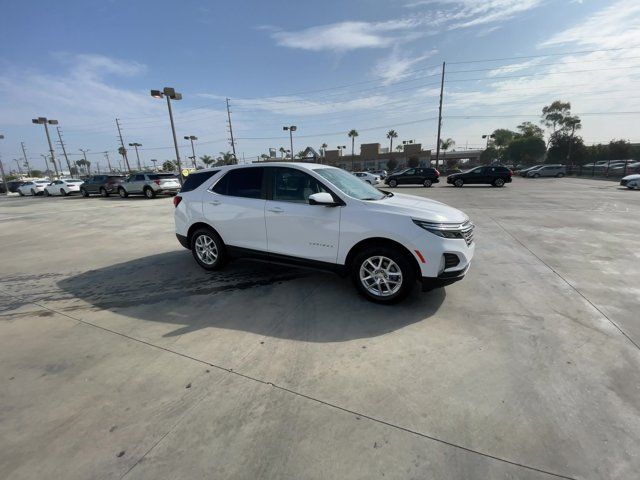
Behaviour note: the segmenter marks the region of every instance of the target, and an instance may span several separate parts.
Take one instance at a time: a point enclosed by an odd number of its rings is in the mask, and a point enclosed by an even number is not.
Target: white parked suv
[[[405,297],[414,287],[416,280],[421,280],[424,290],[447,285],[462,279],[467,271],[474,253],[473,225],[463,212],[436,201],[421,197],[380,191],[343,170],[325,165],[301,163],[270,163],[266,165],[231,166],[202,170],[189,175],[180,193],[174,198],[176,235],[182,245],[191,250],[198,264],[208,270],[218,270],[232,257],[246,257],[324,269],[352,276],[357,289],[368,299],[380,303],[394,303]]]

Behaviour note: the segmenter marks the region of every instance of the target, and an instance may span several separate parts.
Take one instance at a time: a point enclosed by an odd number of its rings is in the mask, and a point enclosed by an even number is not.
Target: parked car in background
[[[444,286],[463,279],[470,265],[475,247],[473,234],[474,226],[463,212],[438,202],[421,197],[383,192],[363,182],[344,170],[326,165],[284,162],[267,164],[220,166],[217,172],[190,191],[181,193],[174,198],[176,237],[185,248],[190,249],[196,262],[205,270],[220,270],[230,258],[244,257],[330,270],[345,275],[351,275],[358,291],[370,301],[389,304],[397,302],[409,294],[419,279],[426,290]]]
[[[566,169],[565,165],[559,164],[551,164],[547,165],[544,165],[535,169],[531,170],[527,172],[527,178],[551,177],[555,177],[560,178],[566,176]]]
[[[371,185],[377,185],[380,181],[381,180],[379,176],[373,174],[368,172],[353,172],[353,175],[370,184]]]
[[[120,197],[125,198],[132,194],[142,194],[148,198],[153,198],[160,194],[170,194],[175,195],[180,191],[181,185],[176,174],[168,173],[137,173],[131,175],[125,180],[120,183],[117,190]]]
[[[16,193],[18,192],[18,188],[26,183],[25,181],[19,180],[13,180],[15,181],[11,181],[7,182],[7,187],[9,192],[12,193]]]
[[[45,196],[54,196],[59,195],[66,196],[71,194],[80,192],[80,187],[83,181],[78,179],[60,179],[50,183],[50,184],[45,187],[44,192]]]
[[[622,164],[616,165],[610,168],[609,172],[615,175],[640,173],[640,162],[634,161],[635,160],[630,160]]]
[[[631,175],[626,176],[620,180],[620,185],[626,187],[630,189],[636,189],[640,188],[640,174],[633,174]]]
[[[380,177],[381,180],[384,180],[388,175],[388,174],[387,170],[379,169],[381,170],[373,170],[369,172]]]
[[[34,196],[43,194],[45,187],[51,183],[50,180],[44,180],[35,180],[27,181],[17,189],[18,193],[22,196],[29,195]]]
[[[422,185],[425,187],[431,187],[433,183],[439,183],[440,172],[437,169],[429,167],[417,167],[415,168],[408,168],[392,174],[385,179],[385,183],[390,187],[395,187],[399,185],[408,185],[412,184],[417,185]]]
[[[83,197],[88,197],[92,194],[99,194],[104,197],[107,197],[111,194],[117,193],[118,187],[125,177],[121,175],[108,175],[94,175],[86,179],[80,186],[80,191]]]
[[[540,165],[536,165],[525,168],[519,170],[518,173],[521,177],[526,177],[528,172],[539,168],[543,166],[542,164],[538,164]]]
[[[513,172],[509,169],[503,166],[479,166],[461,173],[454,174],[447,176],[447,183],[457,187],[461,187],[466,184],[489,184],[498,187],[502,187],[507,183],[512,182],[512,178]]]

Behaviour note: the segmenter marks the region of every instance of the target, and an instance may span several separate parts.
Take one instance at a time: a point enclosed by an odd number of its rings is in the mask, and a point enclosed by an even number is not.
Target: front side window
[[[240,168],[231,170],[224,175],[216,184],[212,190],[219,194],[247,198],[262,198],[262,184],[264,172],[264,168],[259,168],[253,167],[251,168]]]
[[[369,184],[360,180],[344,170],[333,168],[323,168],[313,170],[345,194],[353,198],[360,200],[379,200],[385,197],[384,194]]]
[[[416,169],[409,169],[404,172],[403,171],[403,175],[414,175],[416,171],[414,170]]]
[[[302,171],[290,168],[277,168],[273,177],[273,201],[281,201],[307,203],[309,196],[315,193],[328,192],[317,180],[306,173]]]

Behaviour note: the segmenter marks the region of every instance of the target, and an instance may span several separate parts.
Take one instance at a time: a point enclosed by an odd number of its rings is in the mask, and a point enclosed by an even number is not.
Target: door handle
[[[285,211],[281,208],[279,207],[275,207],[267,210],[270,212],[277,213],[282,213]]]
[[[221,202],[219,201],[210,201],[208,202],[211,206],[212,205],[216,206],[221,204]]]

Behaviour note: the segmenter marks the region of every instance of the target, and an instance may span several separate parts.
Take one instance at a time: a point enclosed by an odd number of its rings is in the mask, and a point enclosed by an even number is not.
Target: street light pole
[[[142,170],[140,160],[138,149],[138,147],[140,147],[143,145],[142,144],[135,142],[133,143],[129,143],[129,146],[133,146],[135,150],[136,154],[138,170],[140,171]]]
[[[154,171],[157,171],[157,167],[156,162],[157,164],[157,159],[151,159],[150,161],[153,163],[154,167]]]
[[[8,190],[8,186],[6,180],[3,164],[1,158],[0,159],[0,172],[2,179],[2,180],[4,187],[4,191],[5,195],[8,195],[9,191]],[[5,139],[4,135],[0,134],[0,139]]]
[[[176,100],[182,100],[182,94],[175,91],[175,89],[170,87],[165,87],[162,92],[158,90],[151,90],[151,97],[158,98],[166,97],[172,133],[176,155],[176,160],[179,173],[178,177],[181,184],[183,183],[181,172],[182,170],[178,145],[171,105],[171,99]]]
[[[56,176],[59,177],[59,175],[56,162],[55,161],[54,152],[51,141],[50,135],[48,129],[48,124],[55,125],[59,124],[57,120],[50,120],[45,117],[39,117],[36,119],[32,119],[32,123],[37,124],[42,124],[44,125],[50,153],[53,164],[56,172]]]
[[[294,157],[293,150],[293,142],[292,138],[293,132],[297,130],[297,126],[293,125],[291,126],[284,126],[283,129],[285,131],[289,131],[290,139],[291,159],[292,162],[293,160],[293,155]]]
[[[64,143],[62,139],[61,134],[60,127],[56,127],[56,128],[58,135],[60,145],[63,151],[64,156],[69,170],[69,174],[72,178],[73,176],[71,172],[71,167],[66,150]]]
[[[192,151],[192,159],[193,167],[197,169],[196,162],[196,157],[194,147],[194,140],[198,140],[198,137],[191,135],[189,136],[184,136],[185,141],[186,140],[190,140]],[[235,158],[235,154],[234,152],[234,156]]]
[[[31,175],[31,169],[29,164],[25,146],[24,142],[21,142],[21,145],[27,169],[27,173],[30,178]]]

